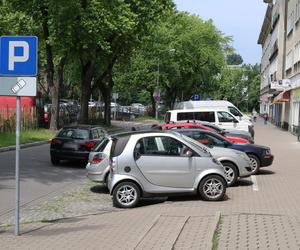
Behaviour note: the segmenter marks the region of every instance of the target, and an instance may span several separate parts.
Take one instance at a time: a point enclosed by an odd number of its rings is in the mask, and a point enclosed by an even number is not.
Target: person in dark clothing
[[[263,116],[264,120],[264,124],[267,124],[268,118],[268,114],[266,113],[265,112]]]

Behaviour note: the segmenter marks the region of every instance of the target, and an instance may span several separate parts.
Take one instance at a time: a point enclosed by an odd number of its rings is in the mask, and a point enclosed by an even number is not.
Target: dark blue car
[[[234,143],[228,140],[222,136],[216,133],[205,130],[197,129],[180,129],[175,132],[185,135],[198,141],[206,145],[212,147],[210,146],[224,147],[233,149],[245,152],[249,157],[252,163],[252,175],[258,172],[260,167],[266,167],[271,165],[273,161],[274,157],[271,153],[271,151],[269,147],[252,144],[244,144]]]

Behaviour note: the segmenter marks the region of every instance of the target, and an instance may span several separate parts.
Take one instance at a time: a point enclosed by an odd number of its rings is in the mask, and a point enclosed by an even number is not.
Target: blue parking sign
[[[2,36],[0,39],[0,75],[5,76],[37,76],[37,37],[33,36]]]

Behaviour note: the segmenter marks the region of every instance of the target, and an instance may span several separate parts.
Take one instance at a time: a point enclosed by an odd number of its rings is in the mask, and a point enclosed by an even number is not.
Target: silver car
[[[224,168],[226,174],[226,178],[228,185],[229,186],[233,186],[236,182],[239,176],[240,177],[247,177],[251,175],[251,171],[252,165],[250,159],[246,153],[237,150],[226,148],[216,147],[212,147],[210,148],[206,148],[206,150],[210,152],[214,158],[215,157],[219,162],[221,162]],[[206,146],[199,142],[187,136],[180,134],[184,139],[189,141],[197,146],[202,147],[206,147]]]
[[[90,152],[89,157],[88,164],[86,165],[87,173],[87,177],[91,180],[95,182],[97,182],[107,184],[107,180],[110,166],[109,165],[109,156],[111,148],[112,143],[112,139],[108,136],[107,136],[102,139],[102,141]]]
[[[226,191],[227,182],[225,173],[223,167],[219,161],[212,157],[205,147],[202,148],[193,144],[179,136],[174,134],[158,132],[141,132],[137,133],[125,133],[114,136],[111,152],[111,163],[110,176],[108,182],[108,187],[113,198],[113,203],[115,207],[130,208],[137,205],[141,197],[146,197],[186,193],[199,194],[204,200],[213,201],[217,201],[223,199]]]

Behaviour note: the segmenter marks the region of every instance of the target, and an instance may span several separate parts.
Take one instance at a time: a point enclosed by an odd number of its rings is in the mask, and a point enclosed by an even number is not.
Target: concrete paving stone
[[[219,240],[218,249],[226,250],[239,249],[250,249],[248,250],[257,249],[267,250],[280,249],[300,249],[300,226],[298,217],[294,217],[279,215],[246,214],[241,214],[239,215],[228,215],[222,216],[222,223],[220,223],[218,234]]]
[[[135,249],[139,250],[150,249],[172,249],[175,242],[178,236],[183,228],[189,217],[183,216],[159,216],[157,221],[150,230],[136,247]]]
[[[211,239],[209,239],[209,235],[208,233],[210,229],[210,227],[213,222],[214,216],[195,216],[193,217],[189,217],[189,218],[175,243],[174,248],[175,249],[183,249],[181,250],[190,249],[196,249],[200,250],[201,249],[205,250],[208,249],[208,244]]]

